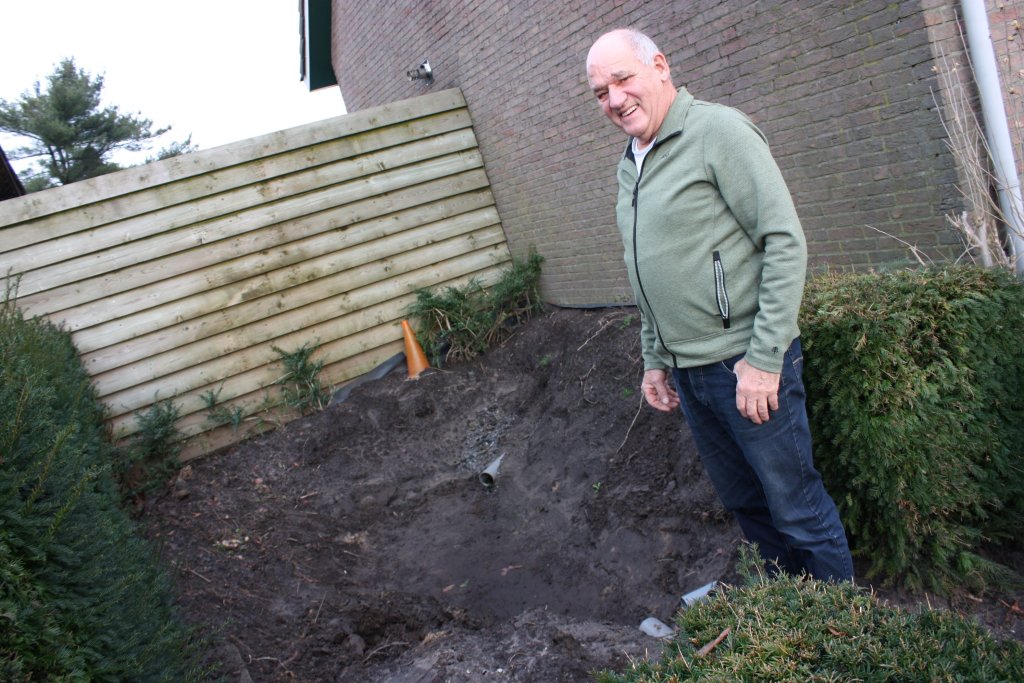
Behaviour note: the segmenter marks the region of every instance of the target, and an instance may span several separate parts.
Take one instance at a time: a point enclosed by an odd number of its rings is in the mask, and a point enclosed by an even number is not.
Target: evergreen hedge
[[[880,603],[875,597],[849,583],[831,584],[782,575],[770,580],[763,578],[743,587],[722,588],[677,616],[678,631],[663,649],[660,660],[634,662],[625,673],[601,672],[597,676],[598,683],[679,683],[683,681],[771,681],[775,683],[804,683],[808,681],[861,681],[865,683],[907,681],[951,682],[958,681],[1024,681],[1024,648],[1014,641],[997,641],[981,626],[948,611],[928,610],[916,614]]]
[[[1015,539],[1024,522],[1024,471],[1021,456],[1024,444],[1024,287],[1005,271],[969,267],[870,274],[832,274],[815,277],[807,285],[800,322],[805,359],[804,374],[817,463],[842,515],[855,554],[870,560],[869,575],[900,579],[911,588],[946,589],[953,585],[979,586],[999,577],[1002,567],[982,559],[977,551],[984,542]]]
[[[25,319],[11,304],[0,302],[0,583],[0,681],[180,681],[199,680],[188,632],[175,617],[168,581],[158,568],[153,552],[121,506],[121,497],[111,473],[114,452],[106,437],[99,403],[68,335],[49,323]]]

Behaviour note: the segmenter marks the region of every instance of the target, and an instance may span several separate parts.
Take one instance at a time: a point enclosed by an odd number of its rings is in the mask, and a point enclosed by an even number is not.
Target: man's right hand
[[[678,395],[674,388],[668,383],[666,370],[660,369],[651,369],[645,371],[641,386],[642,392],[648,404],[659,411],[670,412],[678,408],[680,404]]]

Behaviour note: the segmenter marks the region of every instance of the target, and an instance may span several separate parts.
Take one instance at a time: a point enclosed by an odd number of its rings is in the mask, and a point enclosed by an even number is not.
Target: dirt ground
[[[420,683],[507,681],[546,683],[589,681],[595,669],[624,669],[629,658],[658,654],[660,642],[637,628],[650,615],[670,625],[682,594],[715,580],[734,583],[740,531],[717,502],[681,418],[640,408],[639,383],[642,371],[634,309],[553,310],[518,328],[502,346],[475,360],[426,371],[418,381],[407,380],[404,364],[378,380],[361,385],[325,411],[189,464],[163,492],[146,501],[143,520],[176,581],[183,615],[213,639],[210,657],[229,681],[309,681]],[[1017,596],[960,597],[952,605],[972,612],[1003,637],[1021,638],[1019,616],[1007,607]],[[493,487],[483,486],[478,474],[502,455]],[[910,604],[923,599],[887,592],[892,600]]]

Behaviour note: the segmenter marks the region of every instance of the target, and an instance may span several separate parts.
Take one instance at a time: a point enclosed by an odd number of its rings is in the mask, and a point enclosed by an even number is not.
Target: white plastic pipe
[[[494,486],[500,465],[506,454],[501,454],[499,457],[491,461],[487,466],[479,475],[479,480],[484,486],[489,488]]]
[[[979,92],[987,142],[992,154],[1000,207],[1006,219],[1015,261],[1015,271],[1019,277],[1024,273],[1024,207],[1003,99],[998,70],[984,0],[962,0],[962,9],[967,32],[967,40]]]

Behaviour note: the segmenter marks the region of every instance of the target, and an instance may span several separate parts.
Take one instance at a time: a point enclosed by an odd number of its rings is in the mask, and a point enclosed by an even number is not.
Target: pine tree
[[[24,92],[17,101],[0,100],[0,130],[29,139],[30,143],[17,149],[10,155],[12,159],[39,158],[39,172],[23,174],[23,181],[29,190],[42,189],[58,184],[63,185],[118,170],[120,166],[111,160],[111,154],[118,150],[139,151],[149,147],[150,141],[168,131],[170,127],[153,130],[151,120],[121,113],[116,106],[101,106],[101,95],[104,83],[104,76],[93,76],[76,66],[73,58],[66,58],[59,63],[47,78],[45,87],[36,81],[33,90]]]

